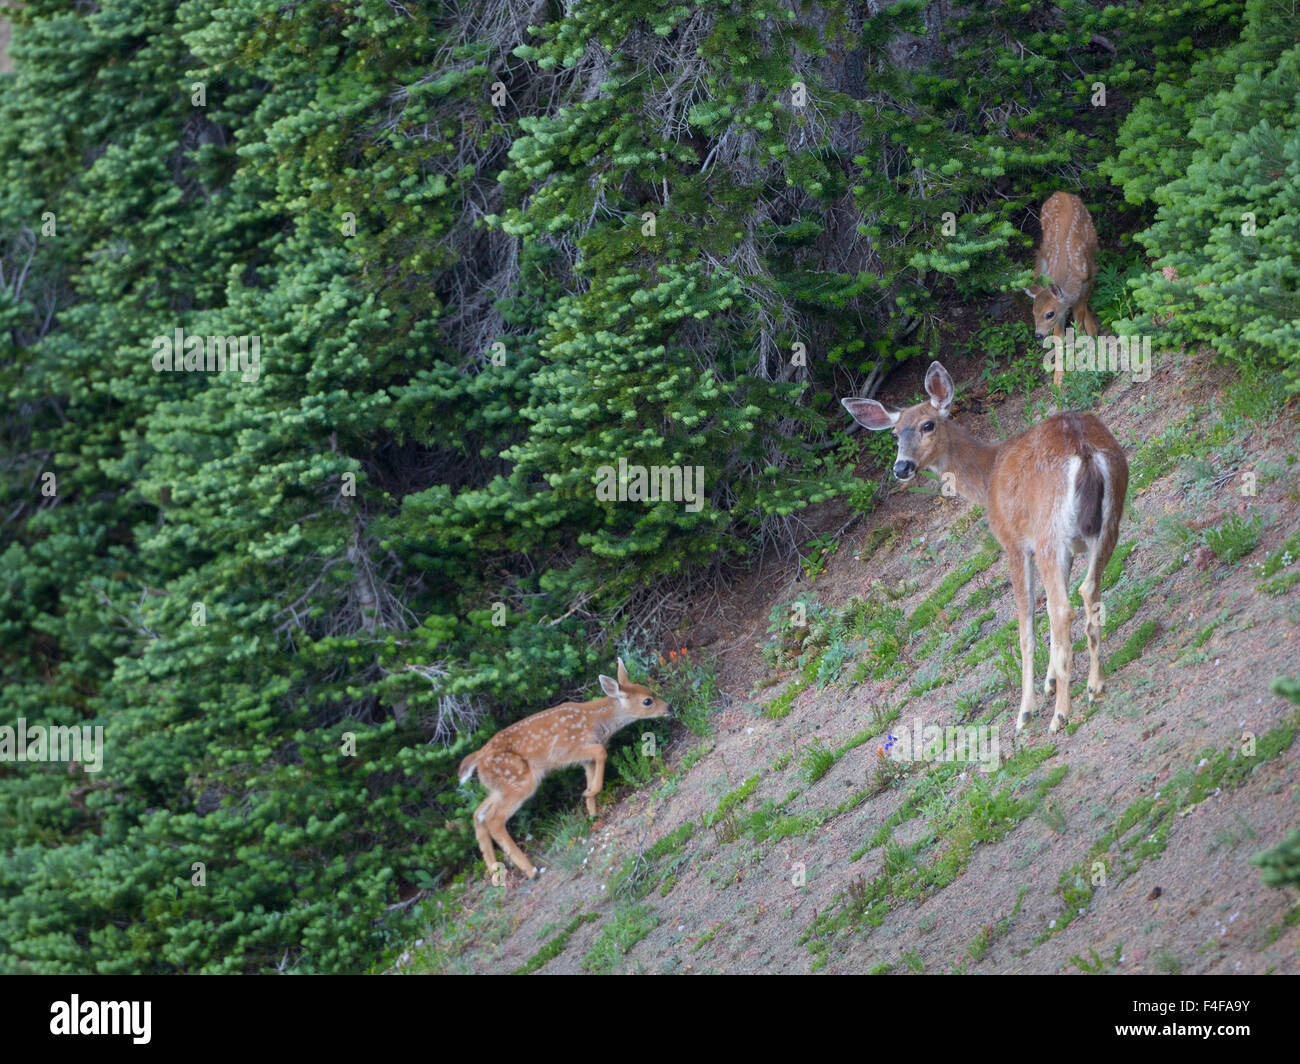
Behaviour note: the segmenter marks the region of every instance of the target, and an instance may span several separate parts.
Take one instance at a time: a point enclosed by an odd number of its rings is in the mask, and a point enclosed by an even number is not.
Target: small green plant
[[[1058,835],[1064,834],[1067,826],[1067,819],[1063,810],[1053,800],[1048,800],[1037,811],[1038,818],[1051,830]]]
[[[1146,621],[1131,635],[1125,643],[1106,663],[1106,672],[1114,673],[1130,662],[1141,656],[1146,644],[1155,636],[1157,629],[1157,624],[1153,621]]]
[[[1068,409],[1089,409],[1097,406],[1104,391],[1115,377],[1114,373],[1102,371],[1077,370],[1065,375],[1063,386],[1064,407]]]
[[[1262,869],[1261,879],[1268,885],[1279,887],[1300,887],[1300,828],[1291,832],[1288,837],[1275,847],[1250,857],[1250,863]]]
[[[657,753],[652,756],[643,753],[639,738],[631,744],[619,747],[609,755],[607,762],[607,775],[623,783],[639,789],[644,788],[665,771],[662,759]]]
[[[566,872],[573,872],[581,868],[584,855],[583,843],[587,840],[589,820],[585,810],[570,809],[559,812],[539,826],[538,836],[549,841],[545,848],[548,865]]]
[[[1032,346],[1018,354],[1025,336],[1024,326],[1017,321],[985,326],[976,332],[974,339],[985,367],[980,379],[992,396],[1029,396],[1043,381],[1042,354]]]
[[[1246,521],[1237,515],[1233,515],[1216,528],[1208,529],[1205,534],[1206,543],[1218,558],[1226,564],[1233,564],[1255,549],[1261,539],[1263,524],[1262,519],[1257,515]]]
[[[689,771],[702,761],[712,749],[712,744],[701,743],[688,750],[682,759],[681,771],[684,773]]]
[[[834,765],[838,757],[837,753],[826,745],[819,739],[815,739],[805,750],[801,765],[801,773],[804,779],[810,784],[815,783],[827,774]]]
[[[1140,256],[1131,252],[1124,260],[1110,258],[1099,264],[1088,303],[1103,328],[1117,320],[1132,318],[1137,312],[1130,287],[1130,280],[1139,278],[1146,267]]]
[[[1122,944],[1118,944],[1109,958],[1104,958],[1098,954],[1094,948],[1089,947],[1089,958],[1084,958],[1077,954],[1072,956],[1068,959],[1082,972],[1086,974],[1103,974],[1117,966],[1122,958]]]
[[[1176,953],[1168,948],[1163,948],[1155,954],[1153,959],[1157,970],[1166,975],[1182,975],[1182,962]]]
[[[528,975],[538,970],[551,960],[563,952],[572,936],[583,924],[600,918],[597,913],[584,913],[577,916],[560,932],[552,938],[524,964],[510,973],[516,975]]]
[[[655,692],[673,707],[675,717],[697,736],[707,736],[711,729],[708,716],[723,702],[717,674],[716,663],[708,657],[690,653],[688,649],[678,649],[660,657],[655,680]]]
[[[602,928],[598,937],[580,963],[584,971],[601,974],[612,974],[620,961],[634,946],[659,924],[660,918],[654,910],[647,906],[629,903],[618,906]]]
[[[1272,595],[1278,595],[1283,593],[1300,580],[1300,566],[1295,566],[1300,557],[1300,532],[1290,537],[1276,550],[1269,554],[1263,562],[1259,563],[1257,573],[1260,578],[1259,590]],[[1289,568],[1290,572],[1281,572]]]
[[[809,543],[807,556],[801,559],[801,568],[808,579],[811,583],[824,572],[830,558],[839,548],[839,541],[829,534],[824,534],[815,538]]]

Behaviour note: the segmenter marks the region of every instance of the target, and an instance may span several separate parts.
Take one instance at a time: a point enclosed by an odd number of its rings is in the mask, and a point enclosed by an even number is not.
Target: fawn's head
[[[672,707],[646,687],[630,682],[623,662],[620,657],[617,661],[617,679],[604,675],[599,675],[599,682],[606,696],[618,702],[620,710],[632,718],[649,718],[671,715]]]
[[[951,406],[955,389],[950,376],[940,363],[932,362],[925,377],[925,388],[929,399],[902,411],[891,410],[875,399],[847,398],[840,400],[850,414],[864,427],[876,431],[891,429],[898,440],[898,453],[893,469],[895,477],[902,481],[910,480],[919,470],[936,470],[948,448],[947,436]]]
[[[1063,326],[1071,305],[1063,289],[1054,283],[1044,287],[1025,288],[1025,292],[1033,301],[1032,310],[1034,322],[1034,334],[1036,339],[1042,340],[1059,326]]]

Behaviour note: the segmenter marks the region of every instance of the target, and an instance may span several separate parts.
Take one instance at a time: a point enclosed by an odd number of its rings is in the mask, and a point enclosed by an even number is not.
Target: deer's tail
[[[1091,446],[1085,444],[1080,453],[1081,462],[1076,481],[1076,496],[1079,530],[1084,536],[1091,537],[1098,535],[1103,525],[1106,479],[1098,457]]]
[[[477,763],[482,752],[481,750],[466,756],[460,764],[458,771],[459,781],[462,784],[466,783],[474,774],[477,768]]]

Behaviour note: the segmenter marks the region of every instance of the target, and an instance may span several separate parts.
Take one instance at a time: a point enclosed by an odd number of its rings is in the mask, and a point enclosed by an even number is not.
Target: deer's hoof
[[[1104,682],[1100,682],[1095,685],[1090,683],[1087,688],[1087,698],[1090,703],[1100,699],[1104,691],[1105,687]]]
[[[1064,725],[1064,719],[1055,714],[1049,726],[1049,734],[1056,734]]]
[[[1044,679],[1043,689],[1046,696],[1050,697],[1054,695],[1056,690],[1056,680],[1054,676],[1049,676]]]

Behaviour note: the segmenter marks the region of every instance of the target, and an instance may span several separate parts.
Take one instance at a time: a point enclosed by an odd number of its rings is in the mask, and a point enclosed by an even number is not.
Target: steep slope
[[[707,740],[686,736],[666,753],[667,775],[611,804],[588,835],[570,820],[556,837],[526,843],[547,872],[537,882],[463,883],[423,902],[430,932],[395,959],[396,971],[895,972],[1299,972],[1294,891],[1265,887],[1249,857],[1281,840],[1298,823],[1296,708],[1269,690],[1272,678],[1297,671],[1300,443],[1293,411],[1242,411],[1250,397],[1202,357],[1168,355],[1143,385],[1116,378],[1101,398],[1099,411],[1129,455],[1134,487],[1105,589],[1107,693],[1092,707],[1083,700],[1082,624],[1076,620],[1074,717],[1066,733],[1048,740],[1048,699],[1017,745],[1012,736],[1019,669],[1009,580],[981,519],[963,500],[940,497],[932,483],[891,495],[842,542],[818,578],[772,595],[770,571],[737,586],[722,613],[735,621],[713,635],[726,697]],[[1000,754],[995,772],[957,761],[896,762],[881,756],[883,744],[918,723],[994,725]],[[978,412],[980,385],[959,375],[958,417],[983,436],[1007,435],[1042,414],[1045,390]],[[768,614],[783,618],[802,587],[810,623],[767,634]],[[912,398],[901,380],[884,397],[900,404]],[[1038,679],[1047,654],[1040,599]],[[766,673],[762,650],[791,670]]]

